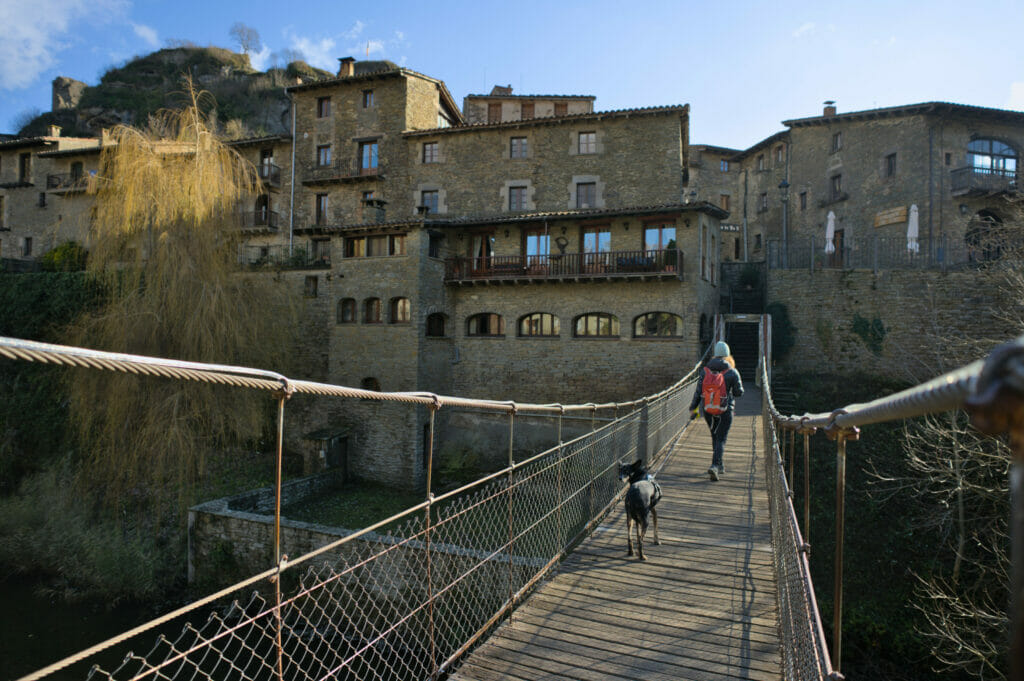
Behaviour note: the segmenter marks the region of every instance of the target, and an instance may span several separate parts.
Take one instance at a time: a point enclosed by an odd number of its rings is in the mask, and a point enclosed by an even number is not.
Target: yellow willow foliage
[[[287,371],[284,361],[295,324],[289,316],[284,285],[265,275],[241,275],[236,263],[239,205],[248,205],[259,183],[252,165],[214,138],[193,94],[191,107],[179,112],[166,112],[151,120],[146,131],[121,126],[112,132],[115,144],[103,149],[88,263],[89,270],[106,283],[110,301],[102,310],[82,317],[70,331],[71,343],[99,349],[194,361],[244,365]],[[223,455],[238,443],[257,438],[271,424],[268,395],[249,390],[82,370],[72,374],[70,407],[83,446],[82,482],[106,502],[133,500],[181,502],[203,471],[208,456]]]

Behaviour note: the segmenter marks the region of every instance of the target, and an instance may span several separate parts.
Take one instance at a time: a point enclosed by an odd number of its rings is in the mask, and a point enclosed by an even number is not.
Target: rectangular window
[[[596,183],[592,182],[577,183],[576,188],[576,207],[580,209],[587,209],[596,207]]]
[[[441,257],[441,246],[443,235],[433,232],[429,232],[428,251],[428,257],[432,257],[437,258]]]
[[[757,165],[756,167],[758,171],[763,171],[766,169],[765,162],[765,158],[763,154],[758,156],[757,161]]]
[[[331,97],[321,97],[317,99],[317,118],[326,118],[330,116],[331,112]]]
[[[22,257],[28,257],[32,255],[32,237],[26,237],[23,240]]]
[[[38,206],[41,208],[45,208],[47,204],[46,197],[46,192],[40,192],[38,196]]]
[[[510,158],[527,158],[528,146],[527,137],[512,137],[510,141]]]
[[[542,259],[549,254],[550,242],[550,234],[543,228],[524,230],[524,255],[529,259],[527,265],[536,264],[538,259]]]
[[[425,142],[423,145],[422,163],[438,163],[438,142]]]
[[[19,157],[19,182],[23,183],[27,183],[31,182],[31,153],[22,153]]]
[[[0,229],[4,228],[5,224],[4,196],[0,196]]]
[[[371,142],[363,142],[359,144],[359,166],[360,174],[366,175],[369,174],[376,174],[378,169],[378,144],[375,140]]]
[[[720,197],[720,207],[724,210],[728,211],[730,202],[730,196],[726,194],[722,194]]]
[[[554,116],[563,116],[567,115],[567,102],[555,102],[554,105]]]
[[[345,258],[362,257],[366,257],[366,237],[349,237],[345,239]]]
[[[317,225],[322,225],[326,224],[328,211],[328,194],[323,193],[321,194],[316,194],[315,201],[315,220]]]
[[[807,209],[807,191],[799,193],[799,202],[801,211]]]
[[[580,132],[578,139],[578,154],[593,154],[597,152],[596,141],[596,132]]]
[[[330,239],[315,239],[311,241],[311,249],[312,261],[317,264],[326,265],[330,264]]]
[[[373,90],[363,90],[362,93],[362,106],[364,109],[373,107],[375,104],[375,98]]]
[[[521,211],[526,209],[527,191],[527,187],[523,186],[514,186],[509,188],[509,210],[514,211]]]
[[[885,177],[894,177],[896,173],[896,164],[897,154],[893,153],[885,156],[885,168],[884,173]]]
[[[366,237],[366,256],[371,257],[380,257],[388,255],[388,249],[389,241],[387,236],[382,235],[370,236]]]
[[[720,172],[729,172],[729,161],[724,159],[720,161]]]
[[[951,163],[951,153],[945,153],[945,165],[950,167]]]
[[[501,122],[501,102],[492,102],[488,104],[488,123],[497,123]]]
[[[611,256],[605,255],[611,251],[611,235],[610,228],[606,226],[584,228],[582,236],[582,247],[584,271],[588,273],[597,273],[606,272]]]
[[[784,145],[779,145],[776,149],[776,164],[782,164],[785,159],[785,149]]]
[[[645,226],[644,231],[644,251],[658,251],[665,250],[669,248],[676,248],[676,229],[674,225],[656,224],[650,224]]]
[[[406,235],[403,234],[399,235],[393,235],[389,236],[389,254],[394,256],[401,255],[406,255]]]
[[[316,298],[318,294],[318,277],[314,275],[315,276],[306,276],[304,284],[304,296],[308,298]]]
[[[836,175],[831,177],[830,186],[831,194],[830,192],[831,200],[835,201],[840,199],[842,195],[842,184],[841,175]]]
[[[768,208],[768,197],[767,192],[763,192],[759,195],[758,204],[758,212],[765,212]]]
[[[833,134],[832,139],[832,144],[831,151],[836,152],[842,149],[843,142],[842,137],[842,131]]]
[[[521,105],[521,119],[531,119],[535,117],[535,111],[534,102],[523,102]]]
[[[321,167],[330,166],[331,162],[331,145],[321,145],[317,147],[317,165]]]
[[[420,206],[427,208],[427,213],[432,213],[436,214],[438,212],[439,198],[439,190],[426,190],[421,192],[421,197]]]

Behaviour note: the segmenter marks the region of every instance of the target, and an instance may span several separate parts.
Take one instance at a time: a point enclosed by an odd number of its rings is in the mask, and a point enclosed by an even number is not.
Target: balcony
[[[445,282],[462,285],[554,281],[602,281],[628,279],[670,279],[682,280],[683,253],[677,249],[606,252],[602,253],[573,253],[531,256],[456,257],[446,260]]]
[[[272,163],[263,162],[256,166],[258,175],[261,181],[267,186],[273,188],[279,188],[281,185],[281,171],[280,167]]]
[[[265,211],[246,212],[241,214],[241,226],[243,231],[252,232],[274,232],[278,231],[279,225],[279,214],[275,211]]]
[[[955,169],[950,172],[951,195],[955,197],[980,196],[1016,192],[1018,184],[1018,175],[1016,169],[994,168],[987,168],[968,166]]]
[[[329,253],[313,247],[297,246],[289,250],[288,245],[243,245],[239,247],[238,258],[239,265],[248,269],[290,270],[329,269],[331,264]]]
[[[333,165],[313,166],[310,170],[308,176],[302,180],[302,184],[308,186],[313,185],[336,184],[353,183],[385,179],[382,167],[378,166],[369,168],[356,169],[354,173],[348,163],[337,163]]]

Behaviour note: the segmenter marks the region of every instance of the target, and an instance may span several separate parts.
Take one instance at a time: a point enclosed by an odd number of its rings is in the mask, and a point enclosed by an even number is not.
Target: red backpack
[[[723,413],[727,410],[727,393],[724,372],[714,372],[705,366],[705,374],[702,383],[702,393],[704,412],[713,415],[719,415]]]

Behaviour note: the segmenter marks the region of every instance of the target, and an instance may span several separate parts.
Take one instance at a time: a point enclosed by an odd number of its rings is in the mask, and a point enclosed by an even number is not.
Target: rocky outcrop
[[[73,109],[77,107],[88,84],[68,77],[59,76],[52,81],[52,111],[55,112],[68,109]]]

